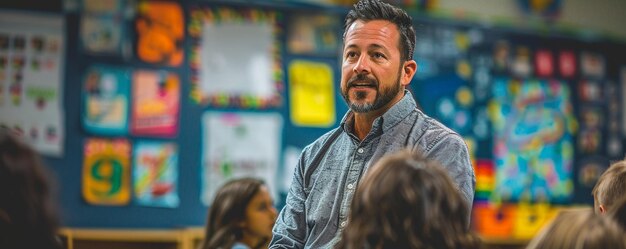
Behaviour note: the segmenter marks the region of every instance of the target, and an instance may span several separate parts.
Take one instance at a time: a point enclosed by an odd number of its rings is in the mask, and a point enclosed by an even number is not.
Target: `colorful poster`
[[[40,153],[52,156],[62,156],[64,139],[64,124],[62,80],[65,34],[63,17],[59,15],[27,14],[4,11],[0,11],[0,126],[10,127],[22,133],[27,141]]]
[[[84,148],[83,179],[83,187],[82,191],[83,197],[87,203],[94,205],[125,205],[129,203],[130,199],[130,158],[131,148],[129,142],[124,139],[112,139],[114,140],[90,138],[86,140]]]
[[[183,43],[184,33],[184,18],[181,6],[177,2],[161,1],[140,1],[137,8],[137,14],[136,27],[138,39],[137,42],[137,54],[140,59],[145,62],[170,66],[178,66],[182,64],[184,57]]]
[[[144,206],[175,208],[179,206],[179,199],[177,186],[178,178],[178,157],[177,146],[173,143],[153,142],[142,141],[135,143],[134,150],[133,179],[135,199],[138,204]]]
[[[505,79],[496,79],[493,88],[493,98],[489,106],[494,131],[493,140],[493,152],[496,168],[496,185],[492,197],[504,201],[559,202],[567,202],[573,191],[572,171],[574,148],[573,134],[577,126],[570,101],[570,91],[566,84],[556,81],[548,81],[530,80],[522,82]]]
[[[318,15],[299,13],[296,15],[291,15],[288,22],[289,26],[287,45],[290,53],[296,54],[327,55],[335,56],[339,50],[339,42],[341,38],[338,36],[341,22],[337,16],[324,15],[316,14]]]
[[[580,66],[582,75],[589,78],[604,78],[606,70],[605,65],[605,59],[601,54],[590,52],[585,51],[580,53]]]
[[[540,49],[535,52],[535,69],[537,76],[542,77],[551,77],[553,74],[554,68],[554,64],[552,52],[548,50],[544,49]]]
[[[83,99],[82,122],[85,129],[90,133],[104,135],[123,135],[128,133],[128,119],[130,96],[130,70],[114,67],[101,65],[97,65],[89,68],[86,72],[83,82]]]
[[[333,72],[328,64],[310,61],[298,60],[293,60],[289,67],[290,111],[292,123],[298,126],[323,127],[329,127],[335,123],[335,107],[333,77]]]
[[[576,75],[577,71],[576,54],[572,51],[566,50],[559,52],[559,71],[561,76],[565,78],[572,78]]]
[[[276,172],[279,161],[282,136],[282,115],[270,113],[240,113],[206,112],[203,116],[203,124],[202,191],[201,200],[206,205],[210,205],[214,197],[215,191],[228,180],[244,177],[254,177],[262,179],[267,183],[271,193],[276,197],[277,185]]]
[[[133,73],[131,134],[141,136],[155,136],[172,137],[176,136],[178,130],[178,126],[180,99],[180,81],[178,75],[174,73],[163,71],[138,70]]]
[[[117,55],[122,53],[124,30],[124,26],[123,24],[124,20],[122,14],[105,15],[83,14],[81,20],[80,35],[83,49],[88,53],[101,54],[112,54]]]
[[[117,13],[122,11],[125,4],[126,0],[81,0],[81,6],[82,12],[90,13],[107,14]]]
[[[206,8],[199,8],[191,11],[191,17],[188,27],[193,43],[190,56],[192,89],[191,98],[202,105],[208,104],[219,107],[258,108],[278,107],[282,104],[281,92],[283,87],[282,79],[283,75],[280,56],[280,43],[278,39],[280,29],[277,25],[279,16],[277,13],[258,10],[236,10],[225,8],[214,9]]]

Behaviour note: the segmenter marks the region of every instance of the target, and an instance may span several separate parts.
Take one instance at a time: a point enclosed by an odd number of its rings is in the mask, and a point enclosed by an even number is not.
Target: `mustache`
[[[353,77],[347,82],[347,86],[348,88],[356,86],[362,86],[364,85],[369,86],[378,87],[378,81],[375,79],[367,77],[364,73],[359,73]]]

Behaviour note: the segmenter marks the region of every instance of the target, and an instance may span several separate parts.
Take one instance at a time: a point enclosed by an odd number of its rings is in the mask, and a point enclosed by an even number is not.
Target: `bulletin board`
[[[73,227],[166,228],[204,225],[208,207],[200,200],[203,193],[203,154],[205,150],[203,117],[209,112],[280,116],[282,124],[279,141],[279,152],[274,184],[277,206],[282,208],[295,163],[294,159],[304,147],[337,125],[347,109],[339,90],[340,71],[341,21],[348,10],[337,7],[310,8],[307,4],[287,3],[270,3],[252,7],[256,10],[275,12],[277,33],[274,38],[283,45],[272,51],[278,59],[279,73],[272,76],[270,101],[265,104],[234,105],[246,98],[216,97],[205,103],[194,95],[194,61],[196,40],[192,39],[189,28],[192,10],[222,8],[244,10],[250,7],[225,1],[200,3],[188,0],[179,2],[183,17],[184,33],[183,39],[175,32],[168,38],[171,46],[162,48],[157,59],[138,54],[139,26],[137,17],[127,17],[113,24],[126,26],[124,39],[107,44],[86,48],[81,37],[83,14],[80,9],[61,11],[58,6],[42,11],[62,13],[65,23],[66,48],[65,55],[63,100],[65,135],[63,157],[44,157],[57,178],[63,225]],[[533,91],[562,93],[568,91],[570,98],[562,100],[563,106],[556,107],[544,101],[542,105],[564,113],[562,124],[542,124],[548,127],[559,127],[560,140],[553,145],[562,149],[557,164],[567,161],[571,168],[560,168],[554,171],[566,185],[553,195],[540,193],[551,183],[543,184],[544,175],[528,169],[529,176],[535,176],[536,195],[531,195],[530,201],[549,196],[548,204],[590,204],[590,192],[598,172],[612,160],[623,159],[623,148],[616,148],[610,138],[619,138],[618,145],[623,144],[623,133],[613,127],[622,127],[621,114],[614,107],[610,94],[621,92],[623,83],[619,76],[622,65],[626,65],[623,44],[602,39],[577,39],[570,36],[541,34],[528,30],[513,30],[431,19],[420,17],[415,19],[418,37],[415,59],[418,63],[418,72],[410,87],[422,111],[463,134],[470,148],[477,178],[476,197],[478,204],[516,202],[526,195],[521,189],[517,199],[494,192],[500,159],[494,155],[494,106],[490,104],[498,90],[493,82],[501,82],[503,89],[509,89],[509,85],[530,86],[518,100],[532,95]],[[161,184],[153,178],[150,186],[167,192],[162,198],[145,192],[148,185],[129,190],[142,199],[132,198],[127,205],[89,205],[82,196],[82,173],[84,144],[91,138],[126,139],[134,150],[137,146],[150,157],[177,161],[176,166],[163,174]],[[104,68],[128,83],[128,88],[120,89],[114,99],[121,99],[128,117],[96,128],[116,128],[107,134],[98,134],[84,124],[82,103],[88,100],[83,86],[87,73],[96,68]],[[159,132],[137,133],[132,131],[133,73],[139,70],[149,74],[152,94],[144,99],[163,107],[174,107],[168,111],[146,108],[143,113],[160,113],[165,120],[177,119]],[[545,66],[538,75],[535,60],[543,57],[546,51],[554,61],[574,57],[576,71],[561,63],[552,63],[552,76],[545,76]],[[299,94],[313,100],[334,101],[309,108],[306,103],[291,100],[291,94]],[[318,26],[308,30],[302,30],[300,16],[305,16]],[[312,108],[324,111],[326,115],[308,116],[302,111]],[[501,68],[495,51],[504,51],[506,68]],[[165,157],[153,151],[153,146],[169,148]],[[586,74],[582,74],[579,60],[587,56]],[[135,178],[146,182],[145,171],[137,170]],[[538,120],[547,112],[538,112],[528,114]],[[599,75],[597,65],[604,62],[604,74]],[[499,109],[501,113],[513,103],[503,103]],[[322,89],[314,96],[308,92],[311,88]],[[513,63],[518,59],[529,61],[529,65]],[[171,14],[171,20],[180,21],[178,14]],[[311,77],[321,77],[325,82],[312,81]],[[542,154],[527,160],[543,160]],[[90,97],[102,97],[97,90]],[[616,155],[609,155],[611,151],[619,151]],[[299,73],[290,79],[290,73]],[[584,56],[578,51],[588,51]]]
[[[473,225],[477,232],[486,238],[506,238],[529,239],[562,208],[573,205],[593,205],[591,191],[601,173],[613,162],[624,158],[624,133],[622,129],[622,99],[619,95],[624,87],[624,78],[619,74],[626,62],[623,58],[623,43],[599,39],[583,39],[556,33],[539,33],[530,31],[476,26],[453,22],[434,22],[430,20],[419,20],[416,54],[419,69],[412,85],[417,100],[426,114],[435,118],[462,135],[469,147],[477,182],[473,210]]]

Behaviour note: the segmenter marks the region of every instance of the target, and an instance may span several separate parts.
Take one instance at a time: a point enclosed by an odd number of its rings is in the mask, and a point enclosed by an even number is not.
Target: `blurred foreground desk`
[[[96,229],[74,228],[64,228],[60,230],[60,235],[67,249],[111,249],[109,248],[121,249],[197,249],[204,238],[204,227],[194,227],[192,228],[168,229]],[[489,238],[481,237],[484,249],[524,249],[529,240],[494,238]]]
[[[481,236],[482,245],[481,249],[524,249],[530,241],[525,239],[505,238],[493,238],[483,237]]]
[[[106,249],[110,248],[123,249],[196,249],[204,237],[204,228],[159,229],[86,229],[62,228],[59,233],[67,249]]]

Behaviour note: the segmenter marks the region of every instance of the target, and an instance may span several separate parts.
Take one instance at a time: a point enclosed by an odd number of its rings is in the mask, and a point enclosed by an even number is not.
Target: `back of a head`
[[[624,196],[621,200],[615,204],[610,212],[610,217],[614,220],[621,226],[624,231],[626,231],[626,196]]]
[[[622,249],[626,248],[626,238],[623,231],[616,222],[607,217],[596,215],[592,210],[581,210],[563,211],[557,216],[553,222],[548,225],[531,241],[526,249],[602,249],[606,248],[617,249]]]
[[[4,128],[0,128],[0,248],[61,248],[56,236],[58,225],[58,219],[55,206],[51,196],[51,182],[40,158],[36,152],[10,131]]]
[[[399,46],[401,54],[401,61],[412,60],[416,38],[415,31],[412,24],[412,19],[406,11],[380,0],[361,0],[355,4],[353,9],[347,14],[344,25],[344,33],[343,37],[345,38],[346,33],[351,24],[358,20],[366,21],[379,20],[384,20],[395,24],[400,32],[400,37]]]
[[[241,178],[227,182],[217,191],[213,202],[209,210],[206,227],[205,235],[205,239],[201,248],[204,249],[229,248],[238,240],[242,239],[243,233],[242,229],[239,225],[245,218],[245,211],[248,204],[264,183],[262,180],[254,178]]]
[[[352,204],[349,222],[343,234],[342,239],[336,248],[361,248],[368,246],[375,248],[478,248],[478,241],[467,229],[467,208],[462,197],[445,171],[435,162],[425,160],[407,150],[384,157],[370,169],[358,187]]]
[[[597,213],[604,213],[611,210],[613,206],[624,196],[626,196],[626,159],[612,164],[600,177],[597,182],[592,191],[594,198],[594,211]],[[602,205],[602,210],[600,210],[600,205]]]

